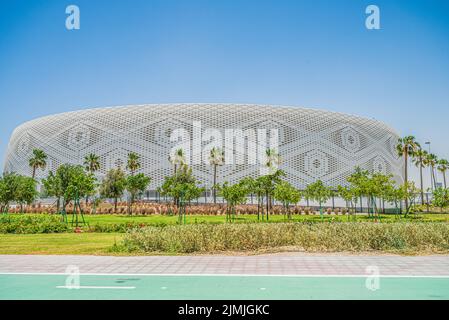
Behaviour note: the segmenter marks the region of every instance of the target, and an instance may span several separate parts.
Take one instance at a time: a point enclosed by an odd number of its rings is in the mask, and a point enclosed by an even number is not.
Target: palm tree
[[[438,168],[437,168],[441,173],[442,171],[443,176],[444,186],[445,190],[447,188],[446,181],[446,176],[445,174],[448,169],[449,171],[449,161],[445,159],[440,159],[438,162]]]
[[[133,152],[132,152],[128,154],[127,166],[125,167],[129,170],[130,170],[132,177],[139,168],[140,170],[141,165],[140,161],[140,157],[137,153]]]
[[[217,166],[220,166],[224,164],[224,152],[221,148],[213,147],[210,151],[209,160],[209,164],[213,166],[214,170],[213,181],[213,194],[214,204],[216,204],[216,196],[217,170]]]
[[[268,169],[269,173],[270,174],[271,174],[275,173],[278,169],[279,164],[281,159],[279,153],[274,149],[267,149],[266,152],[266,158],[265,167]]]
[[[413,154],[414,160],[413,158],[413,162],[417,168],[418,167],[420,171],[420,179],[421,199],[421,204],[424,205],[424,198],[423,177],[423,170],[427,165],[427,151],[424,150],[420,148]]]
[[[274,149],[267,149],[265,153],[266,157],[265,162],[265,166],[268,170],[266,185],[266,201],[267,221],[270,210],[272,206],[272,191],[274,190],[274,186],[279,180],[280,176],[284,175],[284,172],[278,169],[281,159],[279,153]]]
[[[396,146],[397,152],[399,157],[403,157],[404,159],[404,185],[408,185],[408,157],[413,155],[417,150],[419,148],[419,144],[415,141],[415,137],[411,136],[405,136],[407,137],[399,138]],[[409,199],[405,198],[405,205],[407,211],[408,209],[408,200]]]
[[[95,154],[91,153],[87,155],[86,155],[84,159],[84,164],[86,171],[92,174],[100,169],[101,166],[100,165],[99,158],[100,157]]]
[[[431,178],[433,181],[432,187],[436,189],[436,182],[435,171],[434,169],[438,162],[438,159],[436,155],[434,154],[428,154],[427,157],[426,162],[427,160],[427,165],[430,166],[431,170]]]
[[[84,157],[84,164],[86,171],[92,175],[97,171],[99,170],[101,166],[99,160],[99,156],[95,155],[97,154],[90,153]],[[85,203],[88,204],[89,199],[89,195],[86,195]]]
[[[35,178],[36,170],[39,169],[45,169],[47,162],[46,164],[47,157],[46,153],[43,150],[39,149],[34,149],[33,152],[33,157],[29,159],[29,165],[32,169],[32,176],[33,180]]]
[[[186,164],[185,154],[184,153],[183,149],[180,148],[175,151],[174,155],[169,156],[169,161],[173,164],[174,168],[174,174],[176,174],[178,165],[180,166]]]

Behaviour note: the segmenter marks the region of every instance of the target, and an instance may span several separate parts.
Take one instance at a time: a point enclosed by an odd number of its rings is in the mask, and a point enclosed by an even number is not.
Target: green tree
[[[64,197],[67,203],[74,200],[78,200],[84,197],[94,194],[96,189],[96,178],[92,174],[86,173],[82,166],[74,166],[71,171],[70,181],[64,193]]]
[[[301,194],[299,190],[298,190],[289,183],[285,181],[280,181],[275,187],[273,195],[275,199],[283,204],[284,210],[284,215],[287,215],[289,220],[291,219],[291,214],[290,205],[295,204],[299,202],[301,198]]]
[[[46,196],[55,197],[57,198],[57,209],[59,212],[61,201],[62,203],[60,214],[66,215],[66,208],[69,203],[94,194],[97,186],[96,179],[93,174],[87,173],[84,167],[80,165],[64,164],[59,166],[54,175],[51,171],[45,180],[42,181],[44,188],[43,192]],[[74,203],[76,207],[78,203]]]
[[[355,167],[355,172],[350,175],[347,179],[347,180],[350,185],[351,192],[353,192],[355,196],[360,199],[360,206],[364,205],[363,204],[362,201],[363,197],[368,197],[369,191],[369,173],[367,170],[363,170],[359,167]]]
[[[263,218],[263,203],[265,191],[263,185],[263,178],[261,177],[255,179],[252,177],[246,177],[241,180],[242,184],[243,183],[247,186],[248,192],[252,195],[250,196],[255,195],[257,200],[257,216],[258,220],[260,220],[260,216],[261,214]]]
[[[46,197],[56,197],[56,211],[59,212],[60,210],[61,198],[63,197],[64,193],[63,187],[62,184],[61,176],[53,174],[54,173],[50,171],[49,176],[48,174],[47,178],[42,180],[43,189],[43,196]]]
[[[379,173],[374,173],[370,174],[367,170],[363,170],[359,168],[356,168],[355,172],[348,177],[347,180],[350,184],[350,188],[355,195],[361,198],[366,196],[368,209],[368,214],[376,215],[379,216],[379,212],[377,204],[376,205],[378,199],[384,199],[388,196],[387,194],[394,186],[394,182],[391,175],[386,175]]]
[[[424,198],[423,177],[423,170],[427,165],[427,152],[421,148],[418,148],[415,152],[413,156],[413,161],[416,167],[418,167],[420,171],[420,178],[421,198],[421,204],[424,205]]]
[[[219,191],[220,195],[224,198],[227,204],[226,213],[226,221],[228,222],[235,221],[236,211],[236,207],[237,205],[246,203],[247,197],[249,191],[248,184],[241,181],[232,185],[227,182],[220,186]]]
[[[43,150],[39,149],[34,149],[33,152],[33,157],[29,159],[29,165],[32,169],[32,176],[33,180],[35,178],[36,170],[39,169],[45,169],[47,162],[46,164],[47,157],[46,153]]]
[[[404,161],[404,184],[407,184],[408,180],[408,158],[413,156],[415,153],[419,148],[420,147],[413,136],[405,136],[407,137],[399,138],[396,146],[397,152],[399,157],[403,157]],[[406,200],[405,203],[406,209],[408,209],[408,200]]]
[[[415,203],[417,195],[420,193],[420,189],[418,189],[413,181],[408,181],[406,185],[405,183],[399,188],[401,188],[403,197],[412,205]],[[411,207],[409,206],[406,210],[404,216],[406,216],[410,213]]]
[[[432,203],[434,206],[440,207],[441,212],[442,211],[444,207],[449,206],[449,189],[438,187],[440,188],[436,188],[433,192],[433,196]]]
[[[19,179],[17,174],[13,173],[5,173],[0,179],[0,202],[1,210],[4,214],[8,212],[10,203],[16,200]]]
[[[271,212],[272,202],[272,198],[276,185],[282,181],[281,177],[285,176],[285,172],[279,169],[267,175],[261,176],[257,178],[257,182],[263,191],[265,195],[266,203],[266,216],[267,220],[269,219],[269,215]]]
[[[107,198],[114,199],[114,212],[117,213],[117,209],[118,199],[122,197],[125,190],[127,182],[125,173],[119,168],[115,168],[117,169],[112,169],[108,171],[100,186],[100,194],[103,198]]]
[[[404,199],[405,199],[406,195],[402,186],[398,187],[397,188],[394,184],[390,184],[385,188],[384,193],[384,198],[388,203],[396,205],[395,206],[395,213],[398,217],[400,213],[400,209],[398,203]]]
[[[15,191],[14,199],[20,206],[21,213],[23,210],[23,205],[25,204],[29,205],[37,198],[38,194],[37,188],[37,184],[36,180],[30,177],[22,176],[16,176],[17,182],[16,181],[17,187]]]
[[[150,178],[146,176],[142,173],[140,173],[136,175],[131,175],[127,177],[126,186],[126,188],[130,194],[130,197],[128,203],[128,214],[132,214],[132,206],[135,201],[136,196],[143,193],[148,186],[151,180]]]
[[[177,206],[179,218],[179,222],[182,222],[182,218],[183,214],[185,219],[185,205],[191,201],[200,197],[202,193],[205,189],[198,186],[198,183],[195,177],[193,176],[191,168],[184,164],[171,176],[165,177],[164,181],[162,185],[159,190],[162,195],[172,197],[176,206]]]
[[[349,187],[350,186],[343,186],[339,185],[338,187],[337,185],[337,195],[339,195],[345,201],[348,208],[352,209],[352,213],[353,213],[355,218],[356,208],[356,207],[359,197],[360,199],[360,195],[357,191],[357,189]]]
[[[214,167],[213,168],[213,198],[214,204],[216,204],[217,184],[217,168],[218,166],[222,166],[224,163],[224,152],[221,148],[213,147],[210,151],[209,160],[209,164]]]
[[[369,176],[367,190],[368,192],[369,206],[372,210],[372,214],[379,216],[379,209],[376,203],[378,199],[382,200],[387,198],[391,195],[389,194],[394,188],[394,182],[392,179],[392,175],[387,175],[380,173],[374,173]]]
[[[129,169],[132,176],[133,176],[137,170],[139,170],[141,166],[140,160],[140,156],[136,153],[134,152],[132,152],[128,154],[127,165],[126,167],[128,171]]]
[[[443,177],[444,185],[444,189],[448,188],[447,187],[446,182],[446,172],[449,168],[449,161],[445,159],[440,159],[438,162],[438,170],[442,173]]]
[[[319,203],[319,208],[321,216],[323,213],[322,204],[331,198],[333,193],[332,189],[324,185],[324,183],[320,180],[319,180],[314,183],[308,185],[305,190],[304,192],[308,199],[315,201]]]

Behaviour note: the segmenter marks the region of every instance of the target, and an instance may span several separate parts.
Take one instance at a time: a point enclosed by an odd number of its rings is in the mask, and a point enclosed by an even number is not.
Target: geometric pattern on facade
[[[203,128],[232,129],[278,129],[279,139],[279,153],[282,159],[280,166],[287,174],[286,180],[301,189],[320,178],[328,186],[347,185],[346,178],[358,166],[369,171],[392,174],[396,182],[403,183],[403,164],[396,154],[395,146],[399,134],[382,122],[353,115],[305,108],[263,105],[231,104],[152,104],[144,105],[89,109],[42,117],[25,123],[15,129],[10,140],[4,165],[4,171],[30,175],[28,161],[34,148],[43,149],[48,156],[46,171],[37,170],[37,178],[45,177],[49,171],[55,171],[58,166],[65,163],[82,164],[84,156],[89,153],[95,153],[100,157],[101,169],[97,174],[101,178],[109,168],[125,165],[128,153],[133,152],[140,154],[142,166],[140,171],[153,178],[149,189],[153,190],[161,185],[164,177],[171,174],[173,169],[168,160],[169,152],[174,143],[169,141],[172,130],[182,127],[191,133],[193,121],[201,121]],[[260,173],[258,165],[241,164],[225,165],[218,169],[218,182],[228,181],[233,183],[246,176],[257,177]],[[212,167],[204,164],[192,165],[195,176],[207,187],[212,187]]]

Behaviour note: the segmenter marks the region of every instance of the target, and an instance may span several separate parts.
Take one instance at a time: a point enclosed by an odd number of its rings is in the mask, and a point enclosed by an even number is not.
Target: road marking
[[[115,286],[56,286],[56,288],[61,289],[76,289],[74,290],[81,289],[127,289],[127,290],[131,289],[135,289],[136,287]]]

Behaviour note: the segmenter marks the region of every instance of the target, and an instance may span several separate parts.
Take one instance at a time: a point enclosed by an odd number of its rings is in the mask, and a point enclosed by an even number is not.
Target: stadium
[[[101,178],[110,168],[125,167],[128,154],[133,151],[140,155],[142,167],[139,171],[152,178],[149,190],[154,190],[162,184],[164,177],[173,173],[173,165],[168,161],[170,153],[181,142],[185,147],[188,160],[196,177],[206,188],[212,186],[213,168],[207,163],[204,151],[210,143],[211,132],[222,137],[224,142],[231,140],[231,145],[224,144],[225,155],[234,155],[233,161],[227,161],[218,169],[218,182],[236,182],[244,177],[261,175],[262,158],[254,158],[252,154],[262,155],[266,148],[276,148],[281,158],[280,168],[286,172],[286,180],[301,189],[319,179],[329,186],[345,185],[347,176],[352,173],[357,166],[370,171],[393,175],[394,181],[403,183],[403,164],[396,154],[397,133],[382,122],[352,115],[306,108],[264,105],[230,104],[150,104],[90,109],[45,116],[22,124],[13,131],[9,144],[3,171],[29,175],[31,171],[28,162],[34,148],[42,149],[48,156],[46,170],[38,170],[36,177],[42,178],[63,163],[82,164],[86,154],[93,153],[100,157],[101,168],[96,174]],[[221,146],[223,141],[214,141]],[[235,136],[228,137],[228,131]],[[237,147],[239,141],[244,144]]]

